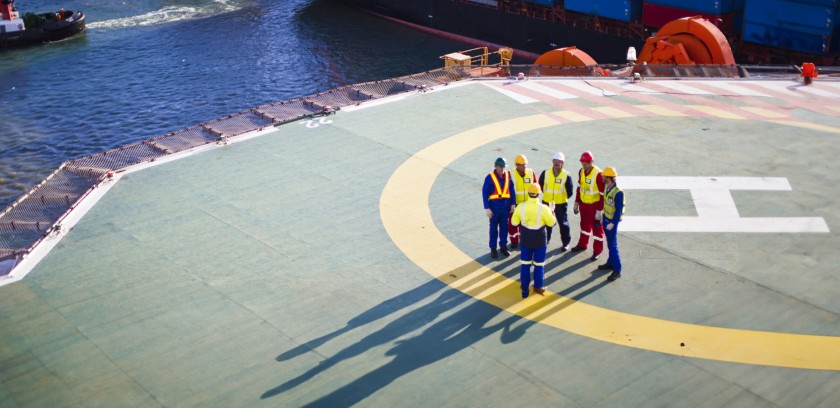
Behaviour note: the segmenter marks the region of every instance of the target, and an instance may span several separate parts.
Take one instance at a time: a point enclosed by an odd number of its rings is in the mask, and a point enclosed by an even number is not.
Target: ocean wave
[[[167,6],[157,10],[142,14],[128,17],[93,22],[85,25],[87,29],[110,29],[149,26],[206,17],[216,14],[233,11],[242,7],[242,3],[230,0],[217,0],[202,6]]]

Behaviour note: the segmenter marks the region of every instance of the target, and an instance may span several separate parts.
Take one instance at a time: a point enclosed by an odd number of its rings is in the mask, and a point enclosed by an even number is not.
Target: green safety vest
[[[603,216],[613,221],[615,212],[615,198],[618,193],[623,191],[616,185],[609,189],[605,195],[605,200],[603,212]],[[624,205],[622,208],[622,214],[619,215],[618,220],[620,222],[626,207],[626,196],[624,200]]]

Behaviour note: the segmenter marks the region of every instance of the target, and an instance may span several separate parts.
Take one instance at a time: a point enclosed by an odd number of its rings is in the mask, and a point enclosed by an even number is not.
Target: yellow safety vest
[[[539,230],[547,226],[552,227],[556,222],[554,215],[547,206],[537,201],[537,199],[529,199],[529,200],[517,206],[514,212],[511,222],[514,225],[520,225],[525,228],[532,230]]]
[[[490,177],[494,184],[495,188],[495,194],[489,195],[489,200],[502,199],[509,199],[510,197],[509,188],[510,178],[507,174],[507,172],[504,172],[505,177],[505,181],[504,188],[502,189],[494,171],[490,173]]]
[[[522,203],[526,200],[527,194],[527,188],[529,184],[538,182],[534,171],[530,168],[526,168],[524,177],[519,175],[518,171],[514,170],[510,171],[510,172],[514,179],[516,196],[516,204]]]
[[[559,176],[554,176],[552,167],[545,171],[543,187],[543,201],[548,203],[553,202],[557,204],[563,204],[568,202],[568,193],[566,190],[566,183],[569,173],[565,169],[561,169],[561,172]]]
[[[602,193],[599,191],[597,183],[597,177],[601,172],[601,168],[594,166],[589,176],[585,176],[583,167],[579,172],[579,178],[580,198],[582,203],[591,204],[598,202]]]
[[[615,184],[605,195],[605,200],[603,214],[607,219],[613,220],[615,212],[615,198],[618,193],[623,191]],[[624,205],[622,208],[622,213],[617,217],[620,222],[626,207],[626,197],[624,197]]]

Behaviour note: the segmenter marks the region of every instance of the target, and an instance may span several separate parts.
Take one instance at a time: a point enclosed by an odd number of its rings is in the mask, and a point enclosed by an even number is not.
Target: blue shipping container
[[[834,7],[827,7],[786,0],[747,0],[744,15],[745,24],[753,23],[770,27],[775,27],[786,30],[812,34],[831,35],[833,31],[836,11]]]
[[[814,54],[823,55],[828,52],[829,42],[829,35],[790,30],[774,26],[765,25],[747,21],[744,26],[743,41],[750,42],[785,49],[804,52]]]
[[[661,5],[688,10],[696,11],[708,14],[722,14],[729,13],[737,9],[736,4],[740,1],[736,0],[648,0],[646,3]]]
[[[808,4],[827,7],[834,8],[840,6],[840,0],[792,0],[791,3],[799,3]]]
[[[565,0],[565,9],[576,12],[598,16],[627,22],[640,19],[642,0]]]
[[[527,4],[528,3],[549,7],[553,7],[556,1],[552,0],[526,0]]]
[[[840,51],[840,25],[836,24],[835,25],[834,31],[830,45],[830,52],[836,52]],[[840,6],[836,11],[835,17],[835,21],[840,20]]]

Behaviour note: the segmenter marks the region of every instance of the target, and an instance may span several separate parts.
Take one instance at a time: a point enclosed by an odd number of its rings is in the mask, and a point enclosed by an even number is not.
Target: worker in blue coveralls
[[[528,297],[530,293],[531,273],[531,267],[533,267],[534,292],[540,295],[544,295],[544,269],[547,245],[547,228],[552,228],[556,223],[556,218],[549,206],[539,201],[541,191],[538,183],[533,183],[528,186],[528,197],[526,201],[520,204],[515,208],[512,219],[512,225],[520,225],[520,283],[522,299]]]
[[[603,218],[603,225],[609,253],[609,257],[606,263],[598,267],[599,270],[613,270],[607,281],[613,281],[621,277],[622,266],[619,251],[617,239],[618,225],[621,220],[625,207],[625,203],[623,191],[616,185],[617,171],[613,166],[608,166],[603,170],[602,175],[605,186]]]
[[[489,246],[492,259],[498,259],[497,243],[502,255],[506,257],[510,255],[507,246],[507,226],[508,216],[515,206],[515,187],[509,172],[505,170],[507,161],[502,157],[498,157],[494,164],[494,170],[485,177],[482,191],[484,208],[489,221]]]

